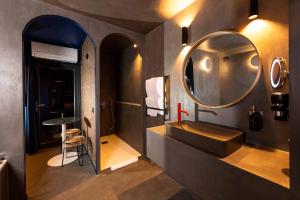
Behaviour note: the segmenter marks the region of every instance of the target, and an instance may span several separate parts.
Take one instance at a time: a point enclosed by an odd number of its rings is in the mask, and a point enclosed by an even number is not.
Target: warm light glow
[[[250,22],[243,28],[240,31],[241,34],[246,36],[247,37],[257,46],[258,50],[262,48],[267,45],[270,45],[268,41],[270,41],[270,37],[272,38],[276,38],[279,40],[284,42],[284,41],[288,42],[288,40],[286,40],[286,35],[288,35],[288,29],[285,24],[278,23],[273,21],[260,19],[257,19]]]
[[[268,25],[267,21],[259,19],[252,21],[241,31],[242,33],[247,35],[252,34],[257,34],[263,31]]]
[[[139,46],[137,44],[133,44],[133,47],[136,48]]]
[[[178,22],[179,20],[178,25],[184,27],[189,27],[191,24],[194,18],[195,17],[191,15],[189,16],[183,17],[182,19],[178,20]]]
[[[203,3],[203,1],[198,0],[191,6],[187,8],[179,14],[174,18],[175,23],[180,27],[189,27],[193,21],[196,16],[201,10]]]
[[[258,15],[252,15],[247,18],[251,20],[258,18]]]
[[[134,71],[134,75],[135,77],[139,77],[141,71],[142,65],[142,58],[140,54],[138,53],[135,58],[133,64]]]
[[[164,1],[160,1],[160,3],[158,7],[158,10],[161,16],[168,19],[172,17],[190,5],[196,1],[197,0],[162,0]]]
[[[213,64],[211,58],[207,56],[205,57],[200,61],[200,65],[199,66],[201,70],[206,72],[209,73],[212,69]]]

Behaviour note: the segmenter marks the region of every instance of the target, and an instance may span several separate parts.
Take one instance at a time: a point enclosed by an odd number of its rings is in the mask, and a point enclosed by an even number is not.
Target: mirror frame
[[[184,90],[189,97],[197,104],[203,107],[216,109],[217,108],[223,108],[232,106],[238,103],[247,97],[253,90],[257,84],[261,76],[262,70],[262,65],[260,53],[258,49],[254,43],[248,38],[240,33],[235,31],[218,31],[209,34],[203,37],[194,44],[188,52],[184,60],[183,65],[183,71],[182,78],[181,78],[184,89]],[[232,34],[240,36],[246,39],[252,44],[258,55],[259,62],[258,71],[257,75],[254,82],[253,82],[251,86],[245,94],[235,101],[234,101],[230,103],[218,106],[209,106],[204,104],[199,100],[193,96],[188,88],[184,77],[187,65],[188,60],[192,53],[194,49],[195,49],[202,43],[207,40],[216,36],[224,35],[225,34]]]
[[[287,65],[286,60],[282,57],[276,57],[272,62],[271,68],[270,71],[270,79],[271,85],[273,89],[278,89],[283,87],[286,81],[288,73],[287,70]],[[273,74],[274,68],[276,64],[278,64],[280,68],[280,76],[278,82],[274,83],[276,82],[273,80]]]

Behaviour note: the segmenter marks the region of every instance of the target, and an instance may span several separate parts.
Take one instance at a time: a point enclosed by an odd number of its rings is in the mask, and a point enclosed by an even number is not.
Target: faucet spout
[[[181,125],[182,122],[181,117],[181,113],[183,113],[187,116],[189,116],[189,115],[188,111],[184,110],[181,109],[181,103],[178,103],[178,107],[176,108],[178,108],[177,112],[178,116],[177,117],[178,125]]]
[[[184,110],[181,110],[181,113],[183,113],[187,116],[189,116],[189,115],[188,111]]]

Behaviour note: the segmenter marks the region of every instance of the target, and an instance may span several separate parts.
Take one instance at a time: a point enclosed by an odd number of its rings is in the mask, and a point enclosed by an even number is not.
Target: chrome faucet
[[[177,112],[178,116],[177,117],[178,125],[181,126],[182,125],[181,114],[182,113],[183,113],[187,116],[189,116],[189,114],[186,110],[182,110],[181,107],[181,103],[178,103],[178,107],[176,108],[178,108]]]

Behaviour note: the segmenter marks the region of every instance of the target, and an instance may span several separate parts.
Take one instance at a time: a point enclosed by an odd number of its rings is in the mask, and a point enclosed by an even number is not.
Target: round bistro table
[[[72,117],[65,117],[63,118],[58,118],[47,120],[41,123],[46,126],[48,126],[61,125],[62,127],[61,135],[62,139],[62,152],[64,148],[65,150],[64,155],[64,164],[68,164],[78,159],[78,157],[77,152],[69,152],[67,153],[66,149],[64,147],[64,142],[66,138],[65,132],[66,130],[66,125],[69,124],[77,122],[81,120],[80,118]],[[62,165],[62,163],[63,155],[61,151],[61,154],[55,156],[48,160],[47,164],[52,167],[57,167]]]

